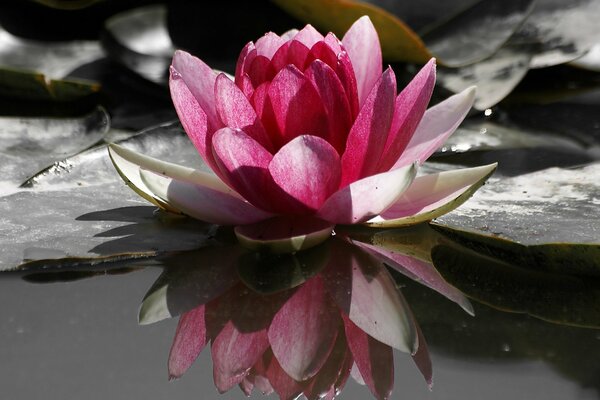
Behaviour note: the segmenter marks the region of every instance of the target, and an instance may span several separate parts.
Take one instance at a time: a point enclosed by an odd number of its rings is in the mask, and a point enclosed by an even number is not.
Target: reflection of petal
[[[314,376],[308,387],[304,391],[305,396],[309,399],[318,399],[322,398],[331,392],[335,393],[336,389],[336,384],[341,375],[346,373],[345,368],[350,368],[346,366],[346,360],[348,356],[348,348],[342,324],[339,329],[335,344],[326,362],[320,370],[318,374]]]
[[[309,280],[297,290],[276,314],[269,328],[269,340],[274,354],[281,366],[290,376],[298,381],[309,379],[319,371],[326,361],[334,345],[340,323],[339,312],[325,291],[322,279],[317,276]]]
[[[348,343],[354,357],[355,362],[362,378],[373,394],[379,399],[387,399],[391,394],[394,381],[394,373],[393,352],[392,348],[374,339],[368,335],[348,318],[344,317],[344,325]]]
[[[302,393],[303,387],[285,372],[275,357],[271,353],[267,358],[266,362],[268,366],[267,366],[265,375],[276,392],[282,400],[292,400]]]
[[[211,246],[189,253],[185,253],[161,260],[167,267],[145,296],[139,311],[139,324],[148,324],[179,315],[200,305],[205,304],[224,293],[239,280],[236,270],[237,261],[244,249],[239,246]]]
[[[207,334],[204,316],[205,307],[202,305],[195,309],[184,314],[180,318],[173,343],[170,352],[168,364],[169,375],[170,379],[180,378],[193,363],[207,343]]]
[[[343,312],[359,327],[369,335],[382,342],[401,351],[412,353],[415,348],[417,336],[408,305],[396,287],[390,275],[383,265],[374,258],[349,244],[338,242],[338,252],[332,256],[333,262],[325,269],[324,273],[327,289]]]
[[[229,321],[221,331],[212,343],[211,348],[213,364],[213,375],[216,386],[220,393],[223,393],[242,381],[250,369],[259,359],[268,348],[269,346],[266,329],[254,332],[240,332],[233,322]]]
[[[423,334],[419,325],[415,321],[415,325],[418,337],[418,342],[419,346],[416,353],[412,355],[413,360],[425,379],[431,390],[433,384],[433,375],[432,364],[429,353],[428,347]]]
[[[432,264],[409,256],[380,247],[356,241],[351,242],[386,264],[411,278],[425,285],[458,304],[470,315],[474,315],[473,307],[465,295],[453,286],[446,282]]]

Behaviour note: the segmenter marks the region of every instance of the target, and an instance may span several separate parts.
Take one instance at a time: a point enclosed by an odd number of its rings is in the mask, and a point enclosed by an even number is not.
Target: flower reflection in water
[[[140,313],[140,322],[146,323],[181,314],[169,359],[170,378],[179,378],[189,368],[206,345],[210,343],[214,382],[219,392],[225,392],[237,385],[248,395],[254,390],[267,394],[275,392],[281,399],[291,399],[303,394],[309,399],[334,398],[344,386],[349,376],[368,387],[376,398],[389,398],[394,384],[393,349],[409,353],[428,383],[432,385],[432,369],[426,343],[407,303],[384,264],[389,265],[424,283],[471,311],[469,302],[461,293],[447,284],[427,262],[339,235],[312,249],[294,254],[262,254],[250,252],[238,245],[220,245],[205,248],[174,262],[182,267],[168,268],[147,295]],[[198,267],[190,267],[189,260]]]

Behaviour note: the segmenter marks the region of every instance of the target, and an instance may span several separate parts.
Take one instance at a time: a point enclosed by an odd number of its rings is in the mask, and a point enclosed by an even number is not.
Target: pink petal
[[[290,64],[295,65],[298,69],[303,70],[307,58],[309,53],[309,48],[300,42],[295,40],[292,40],[282,45],[272,58],[271,63],[272,68],[276,71],[283,69],[286,65]]]
[[[356,77],[358,91],[359,103],[361,107],[365,102],[372,88],[378,80],[382,70],[382,57],[380,44],[377,33],[371,21],[368,16],[363,16],[356,21],[350,28],[343,37],[342,42],[350,58]]]
[[[349,133],[346,144],[346,149],[342,157],[342,166],[343,174],[341,186],[345,186],[361,178],[377,173],[377,167],[383,152],[394,113],[394,104],[396,93],[396,81],[392,69],[388,68],[374,86],[371,92],[365,101]]]
[[[169,379],[175,379],[181,377],[194,362],[208,341],[204,316],[205,305],[202,305],[192,310],[187,312],[180,317],[175,336],[170,352],[168,365],[169,375]]]
[[[215,106],[214,91],[215,80],[217,75],[211,68],[199,59],[183,51],[179,50],[175,52],[172,62],[172,68],[176,73],[176,78],[181,78],[206,115],[208,124],[208,130],[213,131],[219,129],[222,125],[218,117]],[[173,71],[171,74],[171,80],[173,80]],[[172,95],[174,102],[177,98]]]
[[[274,181],[285,193],[311,210],[317,210],[325,201],[339,186],[341,175],[341,169],[339,156],[335,149],[325,140],[316,136],[302,135],[289,142],[276,153],[269,166],[269,170]]]
[[[303,386],[290,377],[283,369],[275,357],[271,355],[267,360],[266,376],[281,400],[292,400],[297,398],[297,396],[301,394],[303,390]]]
[[[281,137],[275,144],[279,147],[300,135],[307,134],[324,137],[327,132],[327,117],[321,100],[317,91],[311,83],[298,68],[288,65],[278,73],[269,86],[268,94]]]
[[[319,60],[315,60],[308,68],[305,72],[305,76],[309,79],[316,89],[323,103],[327,117],[329,128],[326,138],[328,142],[332,144],[339,154],[343,154],[347,135],[352,125],[352,116],[349,102],[342,84],[333,69],[329,65]]]
[[[324,37],[324,41],[331,49],[336,54],[341,52],[343,44],[342,44],[341,40],[339,40],[335,34],[331,32],[330,32]]]
[[[338,61],[337,52],[332,49],[325,41],[321,41],[314,44],[310,50],[306,59],[305,68],[301,69],[305,69],[312,63],[316,60],[320,60],[335,70],[337,67]]]
[[[392,347],[405,352],[412,353],[416,343],[416,334],[408,305],[395,285],[393,280],[383,265],[368,254],[349,244],[340,240],[335,242],[337,251],[332,254],[330,264],[323,272],[327,289],[340,309],[355,324],[372,337]]]
[[[303,44],[308,48],[310,48],[316,43],[324,40],[324,37],[312,26],[309,24],[302,29],[294,36],[294,40],[295,40]]]
[[[224,393],[243,380],[251,368],[260,358],[269,346],[266,329],[249,332],[242,332],[230,321],[224,327],[212,343],[211,348],[213,364],[213,375],[216,386],[220,393]]]
[[[395,105],[394,115],[383,155],[379,163],[378,171],[386,171],[390,169],[398,159],[408,144],[423,116],[425,112],[435,85],[435,59],[431,59],[421,70],[396,98]]]
[[[441,172],[436,174],[426,175],[416,178],[403,195],[387,210],[378,217],[368,222],[369,226],[386,227],[398,227],[430,220],[453,210],[469,199],[475,192],[491,175],[495,171],[497,163],[489,165]]]
[[[235,233],[242,245],[253,250],[266,250],[276,253],[290,253],[311,248],[323,242],[329,238],[333,230],[333,225],[324,221],[314,218],[305,216],[289,217],[281,216],[258,223],[249,225],[239,226],[235,227]]]
[[[268,168],[273,156],[255,140],[239,129],[235,130],[226,127],[216,132],[213,137],[213,151],[217,165],[236,191],[252,204],[262,209],[269,210],[270,206],[268,199],[269,189],[273,184]]]
[[[471,304],[464,294],[448,283],[442,277],[432,264],[401,253],[386,249],[380,246],[376,246],[356,241],[351,242],[366,251],[381,261],[416,281],[421,283],[439,293],[460,306],[468,313],[473,315],[473,308]]]
[[[265,58],[271,59],[280,46],[284,44],[285,40],[280,37],[272,32],[268,32],[256,41],[255,47],[257,51],[257,55],[267,57]]]
[[[254,87],[257,87],[261,84],[272,80],[276,73],[276,71],[271,64],[271,60],[263,55],[258,55],[253,58],[251,62],[246,63],[247,67],[246,73],[247,73]]]
[[[383,212],[397,201],[413,180],[416,174],[416,166],[412,166],[399,169],[361,179],[337,191],[325,202],[315,216],[335,224],[353,224],[360,223]]]
[[[354,71],[351,60],[346,52],[342,51],[341,53],[338,53],[338,65],[336,72],[345,89],[351,108],[353,119],[357,116],[360,110],[359,105],[359,101],[356,77]]]
[[[268,133],[272,141],[274,136],[278,135],[279,130],[271,102],[271,101],[268,95],[268,91],[270,86],[270,82],[265,82],[255,88],[250,99],[250,101],[265,129]]]
[[[334,345],[340,323],[338,310],[326,293],[321,278],[317,275],[298,288],[292,296],[275,315],[268,330],[268,335],[272,350],[279,363],[289,376],[298,381],[304,381],[315,375],[325,363]]]
[[[362,378],[373,394],[378,399],[387,399],[390,397],[394,383],[394,372],[393,353],[392,348],[374,339],[368,335],[357,326],[349,318],[345,317],[343,319],[348,343],[354,357],[354,360]]]
[[[199,220],[220,225],[234,225],[255,223],[270,218],[273,214],[260,210],[243,199],[233,191],[227,192],[215,188],[200,180],[193,180],[172,178],[152,171],[142,169],[139,174],[146,186],[158,197],[182,213]]]
[[[217,111],[221,119],[226,126],[230,128],[237,128],[241,129],[260,144],[266,149],[272,151],[272,145],[268,136],[264,128],[255,111],[242,91],[224,74],[220,74],[216,79],[215,88],[215,94]]]
[[[235,77],[235,82],[238,87],[242,88],[242,78],[246,73],[247,69],[247,65],[256,57],[257,52],[253,42],[249,42],[241,51],[236,64]]]
[[[406,149],[393,166],[394,169],[411,164],[417,161],[421,164],[427,160],[447,139],[456,129],[471,109],[475,96],[475,87],[471,87],[459,93],[432,107],[426,111],[413,136],[408,144]]]
[[[218,172],[211,149],[212,133],[208,128],[207,116],[195,97],[193,96],[188,87],[179,74],[172,67],[171,69],[169,84],[172,99],[179,118],[186,132],[204,161],[208,165],[216,172]]]

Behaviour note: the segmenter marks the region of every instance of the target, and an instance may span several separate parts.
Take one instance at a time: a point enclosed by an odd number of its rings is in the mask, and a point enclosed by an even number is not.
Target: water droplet
[[[484,115],[487,117],[491,116],[493,112],[491,108],[489,108],[484,111]]]
[[[502,351],[505,352],[510,352],[511,350],[511,348],[509,344],[506,343],[502,345]]]

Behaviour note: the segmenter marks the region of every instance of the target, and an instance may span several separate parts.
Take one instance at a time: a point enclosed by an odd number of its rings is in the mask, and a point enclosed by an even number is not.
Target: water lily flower
[[[381,50],[376,30],[367,16],[353,23],[340,42],[332,32],[324,36],[309,25],[299,31],[291,31],[279,36],[271,32],[244,47],[238,59],[234,79],[213,70],[199,59],[183,51],[176,51],[171,67],[169,84],[174,105],[184,128],[211,173],[198,171],[148,157],[116,145],[109,147],[111,158],[122,177],[140,194],[161,207],[211,223],[234,226],[239,241],[252,248],[267,246],[273,251],[286,252],[304,249],[326,240],[337,224],[364,224],[381,227],[396,227],[430,220],[459,206],[494,172],[495,164],[417,177],[417,169],[460,124],[473,104],[475,89],[470,88],[428,109],[428,105],[435,81],[435,60],[430,60],[398,95],[394,71],[389,67],[383,72]]]

